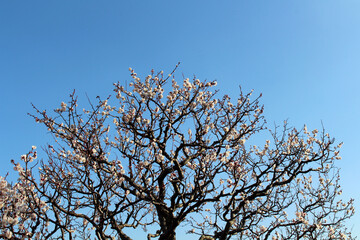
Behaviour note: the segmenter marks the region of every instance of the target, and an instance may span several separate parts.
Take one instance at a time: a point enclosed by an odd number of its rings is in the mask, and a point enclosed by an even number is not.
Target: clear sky
[[[210,80],[217,79],[221,93],[236,96],[240,84],[245,91],[255,88],[255,94],[263,93],[262,102],[265,106],[265,115],[270,123],[282,124],[285,119],[293,126],[301,128],[305,123],[311,128],[321,128],[321,120],[326,129],[338,142],[343,141],[342,160],[338,162],[341,172],[345,199],[354,198],[358,213],[349,223],[355,235],[360,236],[360,193],[359,128],[358,123],[360,116],[360,0],[306,0],[296,1],[282,0],[186,1],[159,0],[127,1],[112,0],[102,1],[83,0],[71,1],[14,1],[0,1],[0,138],[1,162],[0,176],[11,170],[10,159],[17,159],[34,145],[43,146],[52,138],[44,128],[36,124],[26,113],[33,113],[31,102],[42,109],[52,109],[59,106],[60,102],[67,99],[72,90],[76,89],[81,99],[85,99],[86,92],[92,100],[98,95],[105,97],[112,92],[112,82],[131,80],[127,68],[132,67],[143,76],[153,69],[169,71],[181,60],[181,66],[177,73],[179,80],[182,75]]]

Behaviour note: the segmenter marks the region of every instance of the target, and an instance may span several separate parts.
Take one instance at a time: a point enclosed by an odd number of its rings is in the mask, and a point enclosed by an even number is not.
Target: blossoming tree
[[[153,72],[142,81],[134,71],[130,69],[133,80],[127,88],[115,83],[116,99],[100,100],[88,110],[80,110],[75,94],[71,94],[69,103],[64,103],[51,115],[36,108],[37,114],[32,116],[53,134],[55,142],[45,148],[47,160],[36,160],[36,147],[22,157],[22,163],[13,163],[19,175],[18,181],[12,185],[4,178],[0,179],[0,205],[1,237],[8,239],[114,239],[133,240],[130,229],[148,229],[147,239],[171,240],[176,238],[176,230],[180,228],[202,240],[253,239],[346,239],[351,237],[343,222],[354,214],[352,201],[344,202],[338,197],[341,193],[338,170],[333,164],[339,157],[338,148],[328,134],[314,130],[289,128],[286,124],[271,131],[266,130],[263,109],[259,104],[259,98],[251,99],[251,92],[245,95],[240,88],[239,98],[234,102],[226,95],[219,98],[215,82],[184,79],[180,84],[173,78],[174,72],[167,76]],[[254,134],[269,133],[270,139],[260,146],[249,145],[249,140]]]

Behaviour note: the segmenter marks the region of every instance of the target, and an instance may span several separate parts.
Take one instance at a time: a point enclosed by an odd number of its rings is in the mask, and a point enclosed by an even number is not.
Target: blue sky
[[[221,93],[236,97],[239,84],[246,91],[255,88],[255,94],[263,93],[262,102],[265,106],[265,115],[270,123],[281,124],[286,118],[292,126],[301,128],[305,123],[311,128],[321,128],[321,120],[327,131],[338,141],[343,141],[342,159],[338,164],[341,169],[344,198],[356,198],[355,206],[360,210],[360,194],[358,186],[360,180],[358,155],[360,130],[357,124],[360,114],[360,66],[360,1],[307,0],[299,1],[274,0],[270,1],[168,1],[91,1],[0,1],[0,8],[0,149],[2,154],[0,176],[11,170],[10,159],[17,159],[34,145],[43,146],[52,139],[44,128],[36,124],[26,113],[33,113],[30,102],[42,109],[54,109],[75,89],[85,104],[86,94],[93,99],[98,95],[106,97],[112,90],[112,82],[131,80],[127,70],[130,66],[143,76],[153,69],[169,71],[180,61],[181,66],[177,73],[178,79],[184,74],[210,80],[217,79]],[[349,223],[356,235],[360,235],[360,212]]]

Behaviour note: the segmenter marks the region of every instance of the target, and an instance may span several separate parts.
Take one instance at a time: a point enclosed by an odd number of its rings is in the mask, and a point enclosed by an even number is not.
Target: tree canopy
[[[123,86],[119,83],[113,84],[116,97],[100,98],[86,110],[79,107],[75,93],[70,95],[70,100],[50,113],[34,108],[37,112],[33,116],[36,122],[43,124],[54,137],[54,142],[44,148],[47,158],[38,161],[36,147],[21,157],[21,163],[13,161],[14,169],[20,174],[17,182],[11,183],[1,176],[0,215],[1,236],[6,239],[112,239],[129,240],[134,239],[131,229],[143,229],[147,232],[147,239],[171,240],[176,238],[176,231],[180,228],[202,240],[257,239],[349,239],[351,235],[344,225],[344,221],[352,216],[354,212],[351,200],[347,202],[340,199],[339,169],[335,166],[341,144],[337,144],[325,131],[292,128],[285,124],[269,131],[263,113],[263,107],[259,102],[260,97],[252,97],[252,92],[244,93],[239,87],[239,97],[234,101],[227,95],[219,96],[215,81],[184,78],[180,83],[174,78],[175,70],[169,75],[154,72],[142,79],[130,68],[132,80],[128,86]],[[269,135],[269,139],[257,146],[248,143],[256,135]]]

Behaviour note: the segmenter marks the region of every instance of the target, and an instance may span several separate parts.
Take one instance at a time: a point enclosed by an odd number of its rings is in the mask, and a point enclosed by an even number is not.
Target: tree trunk
[[[161,234],[158,240],[176,240],[176,235],[174,230],[169,230],[166,232]]]
[[[161,233],[158,240],[176,240],[176,235],[175,231],[179,223],[178,222],[174,217],[172,211],[165,207],[160,205],[156,205],[157,210],[161,229]]]

